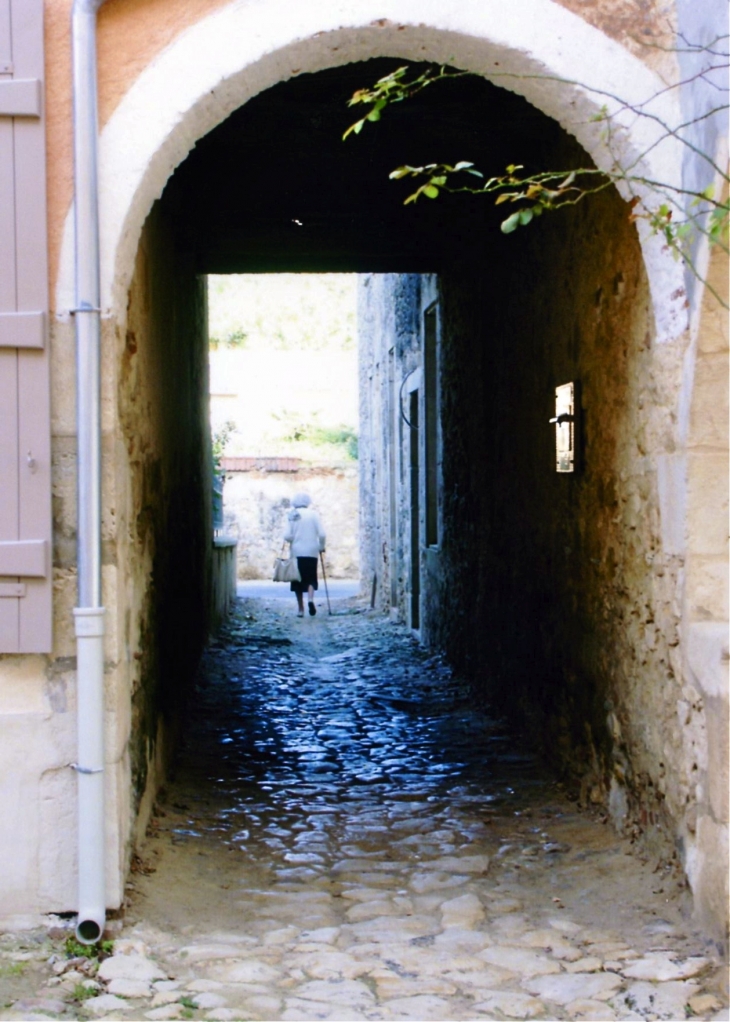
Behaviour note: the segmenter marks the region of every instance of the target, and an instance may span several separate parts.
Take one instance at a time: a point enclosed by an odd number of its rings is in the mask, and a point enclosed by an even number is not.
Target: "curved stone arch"
[[[140,74],[104,128],[100,139],[101,297],[103,314],[123,321],[139,238],[145,219],[172,173],[198,140],[256,94],[295,75],[383,56],[448,63],[479,73],[496,84],[520,94],[573,135],[601,168],[632,164],[649,180],[680,184],[682,156],[678,145],[665,137],[660,123],[677,123],[675,100],[652,71],[620,45],[552,0],[524,0],[518,5],[496,0],[454,0],[447,6],[439,0],[323,0],[319,3],[292,5],[289,0],[255,0],[246,4],[233,3],[190,27]],[[682,271],[642,220],[638,226],[653,301],[657,340],[672,340],[684,332],[687,322]],[[60,316],[73,307],[73,209],[66,218],[56,293],[56,309]],[[605,139],[605,126],[595,119],[605,105],[613,115],[610,149]],[[640,104],[647,117],[635,113]]]

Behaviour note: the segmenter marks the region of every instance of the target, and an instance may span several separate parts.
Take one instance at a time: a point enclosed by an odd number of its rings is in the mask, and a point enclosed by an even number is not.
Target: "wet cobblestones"
[[[401,629],[350,604],[335,604],[336,615],[296,620],[293,603],[241,601],[224,634],[207,654],[176,775],[162,796],[130,884],[125,931],[93,980],[99,985],[77,1010],[81,1018],[312,1019],[644,1019],[725,1018],[721,964],[690,926],[682,889],[672,865],[643,861],[594,813],[577,807],[498,721],[476,706],[469,688]],[[62,971],[34,994],[57,999],[70,984]],[[0,1018],[19,1018],[17,1004]]]

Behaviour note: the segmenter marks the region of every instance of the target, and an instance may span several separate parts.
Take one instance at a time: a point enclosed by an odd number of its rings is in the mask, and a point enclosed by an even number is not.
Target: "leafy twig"
[[[700,235],[727,252],[730,200],[715,198],[714,185],[699,191],[655,180],[634,171],[654,148],[672,137],[702,159],[721,181],[728,182],[728,173],[687,136],[687,129],[728,109],[724,103],[676,125],[671,125],[648,107],[665,93],[703,81],[721,89],[705,76],[728,68],[726,64],[713,64],[635,104],[611,92],[553,76],[502,74],[493,77],[549,80],[579,86],[617,105],[611,112],[605,104],[592,120],[606,123],[605,147],[613,153],[613,126],[617,117],[628,111],[654,122],[661,129],[658,139],[626,166],[616,156],[611,170],[590,168],[522,174],[523,165],[508,165],[504,174],[487,178],[471,161],[400,166],[390,173],[391,180],[411,178],[420,183],[405,199],[404,204],[414,204],[421,198],[436,199],[443,192],[496,196],[495,204],[519,204],[501,224],[502,233],[508,234],[546,212],[573,205],[619,182],[629,188],[631,220],[645,219],[653,234],[661,234],[675,258],[683,259],[689,270],[707,286],[723,307],[728,305],[701,276],[690,254],[694,237]],[[360,133],[367,122],[378,122],[387,106],[404,101],[437,82],[476,74],[435,66],[410,79],[405,65],[378,80],[372,88],[358,90],[349,101],[348,106],[369,105],[371,110],[348,128],[342,137]],[[705,52],[727,61],[728,54],[711,48],[727,37],[719,36],[707,47],[693,46],[681,37],[691,53]],[[650,208],[643,193],[649,189],[663,201]],[[470,179],[477,177],[483,182],[477,185]]]

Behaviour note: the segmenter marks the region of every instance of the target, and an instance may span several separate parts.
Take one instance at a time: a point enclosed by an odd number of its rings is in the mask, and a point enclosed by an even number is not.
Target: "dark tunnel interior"
[[[148,223],[147,263],[160,267],[161,313],[155,328],[171,352],[192,352],[205,332],[200,275],[211,273],[342,272],[439,276],[443,540],[437,551],[422,552],[422,635],[474,681],[476,692],[529,727],[538,748],[569,774],[591,774],[597,787],[607,784],[613,750],[606,709],[632,670],[636,605],[649,606],[644,557],[650,521],[626,543],[621,512],[632,488],[645,486],[639,476],[619,476],[638,408],[629,402],[630,369],[645,357],[651,307],[636,231],[618,194],[610,190],[506,237],[500,230],[505,208],[485,199],[454,195],[403,206],[409,183],[390,181],[388,175],[399,164],[470,160],[487,175],[502,173],[511,162],[533,170],[586,166],[590,158],[563,129],[519,96],[471,75],[440,84],[387,111],[380,123],[343,142],[342,133],[357,117],[346,105],[351,94],[404,63],[390,57],[299,76],[254,97],[198,143],[172,176]],[[555,407],[555,388],[569,380],[580,386],[583,470],[567,477],[555,474],[555,434],[548,424]],[[178,666],[181,626],[200,613],[194,600],[165,600],[166,568],[160,561],[155,611],[158,673],[167,649]],[[186,552],[206,543],[205,513],[193,523],[169,518],[151,527],[166,535],[169,562],[177,545]],[[176,502],[192,515],[205,465],[196,479],[186,454],[171,450],[169,477],[177,479]],[[402,372],[418,354],[423,311],[415,304],[402,314]],[[145,321],[145,291],[133,283],[130,320]],[[177,444],[178,407],[164,393],[159,402]],[[165,706],[177,699],[177,681],[163,681],[161,689]],[[140,698],[139,715],[154,721],[153,700]],[[191,365],[180,377],[183,390],[202,368]]]
[[[472,76],[442,82],[387,110],[378,125],[367,125],[361,135],[342,140],[343,132],[360,114],[346,106],[349,96],[403,64],[393,59],[378,59],[294,78],[256,96],[200,141],[169,181],[162,204],[175,218],[180,242],[189,247],[201,272],[220,273],[303,271],[314,272],[435,272],[469,248],[481,255],[505,214],[489,200],[477,203],[444,194],[437,203],[423,198],[416,206],[402,206],[410,185],[389,180],[389,172],[399,165],[470,160],[487,175],[502,173],[509,162],[539,167],[554,150],[563,130],[519,96]],[[414,76],[424,67],[411,64]]]

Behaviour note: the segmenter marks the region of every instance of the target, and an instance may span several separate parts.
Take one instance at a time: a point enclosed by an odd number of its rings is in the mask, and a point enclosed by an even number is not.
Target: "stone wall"
[[[636,232],[618,195],[609,192],[509,237],[500,237],[445,267],[440,277],[442,470],[441,543],[425,549],[422,487],[420,516],[421,638],[445,652],[474,682],[475,698],[489,700],[523,726],[558,771],[575,783],[582,801],[607,806],[615,825],[667,861],[681,862],[698,894],[697,812],[703,813],[721,869],[726,869],[722,805],[711,793],[723,790],[727,752],[721,686],[701,699],[685,663],[681,615],[685,578],[683,513],[671,500],[671,470],[681,442],[680,407],[690,351],[687,338],[661,346],[653,338],[651,305]],[[423,362],[420,339],[398,324],[422,315],[432,296],[427,287],[405,294],[405,277],[368,277],[361,288],[361,335],[364,387],[361,450],[365,469],[361,505],[372,513],[374,523],[364,533],[363,562],[386,577],[397,572],[395,608],[403,620],[410,620],[410,559],[409,429],[402,423],[400,386]],[[698,546],[694,570],[701,573],[720,630],[725,629],[719,575],[726,570],[718,511],[728,499],[723,418],[696,413],[693,432],[708,478],[692,522]],[[571,380],[580,384],[582,469],[572,476],[554,470],[554,387]],[[386,477],[391,450],[377,424],[366,437],[366,420],[385,413],[397,425],[397,544],[387,544],[390,493]],[[726,340],[714,333],[700,349],[698,382],[711,392],[725,377]],[[704,920],[715,935],[723,932],[725,903],[704,906]],[[550,158],[558,166],[578,157],[573,142],[565,138]],[[396,356],[396,388],[386,388],[388,353]],[[700,526],[701,513],[710,514],[711,528]],[[392,605],[381,590],[381,608]],[[710,722],[704,703],[716,710]],[[708,487],[717,497],[707,505]]]
[[[618,198],[609,194],[514,238],[509,259],[491,267],[478,305],[469,296],[480,284],[471,267],[444,279],[443,426],[451,454],[444,463],[445,560],[453,566],[439,587],[485,624],[477,629],[448,610],[437,615],[431,627],[455,659],[480,678],[490,696],[528,722],[547,757],[581,782],[584,799],[609,804],[618,825],[654,835],[666,824],[664,804],[677,824],[685,814],[683,785],[691,780],[679,740],[676,702],[683,690],[676,656],[680,558],[661,544],[657,461],[674,447],[672,418],[681,369],[682,347],[653,347],[648,295],[635,233]],[[560,475],[554,470],[553,387],[571,380],[580,384],[582,469],[574,475]],[[479,417],[465,414],[465,409],[482,409]]]
[[[271,472],[267,471],[227,472],[224,490],[224,532],[238,540],[237,573],[239,579],[271,579],[274,558],[280,553],[292,496],[301,490],[309,493],[322,520],[327,536],[325,564],[329,578],[359,578],[358,493],[358,466],[354,463],[348,466],[299,468],[296,472]]]
[[[360,370],[360,495],[361,575],[369,584],[375,576],[377,604],[383,609],[388,608],[404,622],[411,622],[408,604],[411,570],[409,479],[408,475],[410,432],[407,420],[408,382],[413,383],[420,365],[421,315],[424,302],[434,296],[435,281],[422,274],[379,274],[361,276],[359,286],[358,319]]]
[[[131,702],[128,755],[131,774],[131,814],[145,801],[139,826],[144,826],[148,803],[154,796],[182,707],[210,628],[210,604],[212,539],[210,435],[208,421],[208,391],[206,294],[204,278],[196,276],[186,256],[177,250],[170,224],[156,206],[145,225],[130,294],[126,333],[119,341],[117,473],[119,495],[117,552],[124,609],[120,640],[129,660],[128,697]]]

